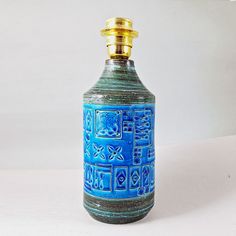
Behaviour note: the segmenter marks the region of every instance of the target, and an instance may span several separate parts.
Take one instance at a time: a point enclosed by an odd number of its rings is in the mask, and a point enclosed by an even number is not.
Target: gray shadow
[[[236,151],[235,138],[231,138],[229,142],[223,142],[221,146],[220,138],[217,147],[213,141],[208,141],[204,145],[200,143],[192,145],[192,147],[181,148],[173,147],[168,149],[166,148],[160,150],[157,160],[158,167],[156,171],[156,187],[155,206],[143,222],[156,220],[159,218],[173,217],[195,211],[223,198],[230,194],[236,190],[236,179],[234,174],[236,173],[236,158],[235,160]],[[231,149],[235,146],[234,150]]]

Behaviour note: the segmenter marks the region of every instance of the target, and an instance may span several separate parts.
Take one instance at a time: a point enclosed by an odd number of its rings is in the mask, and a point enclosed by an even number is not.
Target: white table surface
[[[109,225],[95,221],[87,214],[82,205],[82,169],[66,170],[0,170],[0,236],[23,236],[54,235],[59,236],[108,235],[117,236],[130,235],[185,236],[212,236],[236,236],[236,136],[228,136],[184,145],[160,147],[158,151],[156,175],[156,205],[148,216],[139,222],[123,225]]]

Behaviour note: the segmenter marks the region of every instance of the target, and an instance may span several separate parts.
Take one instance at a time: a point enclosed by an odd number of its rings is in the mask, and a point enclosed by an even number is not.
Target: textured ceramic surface
[[[126,223],[138,220],[144,217],[149,211],[153,205],[154,187],[154,161],[155,157],[154,138],[154,117],[155,113],[154,106],[155,97],[143,86],[136,73],[133,61],[127,60],[110,59],[106,61],[105,69],[101,77],[94,87],[84,94],[84,202],[84,206],[93,217],[101,221],[109,223]]]
[[[137,74],[134,66],[134,62],[131,60],[107,59],[106,61],[105,68],[102,75],[98,81],[89,91],[84,94],[84,103],[101,104],[111,104],[115,105],[120,104],[134,104],[155,103],[155,99],[154,95],[149,92],[142,83]]]
[[[84,104],[84,138],[85,150],[84,159],[85,181],[84,190],[89,194],[95,196],[112,199],[122,199],[143,196],[154,191],[154,104],[124,105],[100,105]]]

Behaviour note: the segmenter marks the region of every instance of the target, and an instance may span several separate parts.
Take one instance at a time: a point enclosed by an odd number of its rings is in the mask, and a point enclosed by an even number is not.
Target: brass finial
[[[101,34],[102,36],[106,36],[106,42],[108,50],[108,53],[111,59],[127,59],[130,57],[131,53],[132,44],[133,38],[134,38],[138,36],[138,32],[132,29],[132,22],[131,20],[126,18],[116,17],[117,18],[112,18],[107,20],[105,29],[101,30]]]

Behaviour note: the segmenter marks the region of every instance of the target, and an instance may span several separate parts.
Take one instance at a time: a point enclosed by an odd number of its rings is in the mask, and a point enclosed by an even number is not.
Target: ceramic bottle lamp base
[[[130,49],[132,45],[132,37],[137,36],[137,32],[132,30],[132,21],[122,18],[114,18],[107,21],[107,28],[101,32],[108,37],[108,48],[111,59],[106,61],[105,68],[102,75],[98,81],[88,92],[84,94],[84,205],[86,209],[92,217],[102,222],[118,224],[132,222],[142,219],[150,210],[154,203],[154,170],[155,150],[154,143],[155,97],[144,86],[136,73],[133,61],[128,59],[131,51],[126,49],[127,44]],[[114,46],[109,49],[110,45]]]

